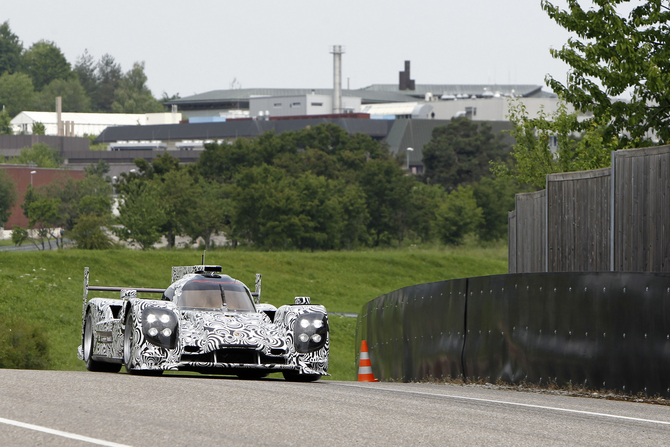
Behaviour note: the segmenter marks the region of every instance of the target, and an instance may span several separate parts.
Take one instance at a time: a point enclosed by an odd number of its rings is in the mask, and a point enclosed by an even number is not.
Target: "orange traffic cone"
[[[378,382],[379,380],[374,378],[373,371],[372,373],[371,363],[368,351],[367,343],[364,339],[362,342],[360,355],[358,377],[358,381],[369,382]]]

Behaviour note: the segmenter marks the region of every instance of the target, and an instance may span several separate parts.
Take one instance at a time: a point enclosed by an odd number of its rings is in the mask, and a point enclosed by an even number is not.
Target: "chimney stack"
[[[56,101],[55,108],[56,106],[57,134],[59,136],[63,136],[64,132],[63,123],[61,118],[62,108],[62,99],[59,95],[57,98],[56,96]]]
[[[405,61],[405,70],[400,72],[399,73],[399,90],[403,91],[408,90],[415,91],[415,81],[410,78],[410,61]]]
[[[332,113],[337,114],[342,113],[342,104],[341,81],[341,56],[344,52],[343,47],[339,45],[336,45],[332,47],[331,53],[334,55],[333,76],[333,108]]]

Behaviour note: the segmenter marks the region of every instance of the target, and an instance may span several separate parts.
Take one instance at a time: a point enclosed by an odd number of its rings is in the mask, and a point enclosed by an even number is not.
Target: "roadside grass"
[[[261,252],[221,249],[207,252],[206,263],[223,265],[223,271],[253,287],[256,272],[263,274],[262,301],[278,306],[292,303],[295,296],[312,296],[312,303],[325,305],[330,312],[358,313],[364,303],[390,291],[410,285],[456,278],[507,273],[507,248],[503,243],[484,247],[470,243],[455,248],[433,247],[412,247],[382,250],[326,252]],[[89,266],[91,285],[165,288],[169,284],[172,266],[200,264],[202,252],[197,250],[155,251],[113,250],[101,251],[59,250],[46,252],[0,252],[0,315],[41,327],[47,336],[50,356],[49,368],[59,370],[84,370],[84,364],[75,357],[81,336],[83,268]],[[332,315],[330,319],[331,337],[330,372],[335,380],[355,380],[357,370],[355,338],[356,319]],[[95,296],[119,297],[118,295],[95,292]]]

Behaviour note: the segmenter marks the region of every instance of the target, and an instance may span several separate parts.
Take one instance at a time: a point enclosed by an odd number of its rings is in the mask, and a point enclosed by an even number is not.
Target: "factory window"
[[[295,102],[291,104],[293,107],[299,106],[302,104],[299,102]]]
[[[319,102],[312,102],[311,105],[312,106],[320,107],[323,106],[323,103]]]
[[[282,103],[274,103],[274,107],[277,108],[278,108],[282,107]]]

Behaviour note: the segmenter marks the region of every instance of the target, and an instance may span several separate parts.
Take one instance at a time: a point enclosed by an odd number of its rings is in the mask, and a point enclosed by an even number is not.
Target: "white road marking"
[[[93,444],[110,447],[131,447],[126,445],[102,440],[79,435],[62,431],[52,429],[31,424],[24,423],[7,419],[0,418],[0,423],[11,425],[26,429],[38,431],[75,440],[86,442]]]
[[[371,386],[353,385],[341,383],[332,383],[332,385],[379,390],[402,393],[430,396],[481,402],[530,408],[547,410],[571,413],[595,416],[649,423],[664,425],[670,425],[670,422],[630,417],[603,413],[599,413],[581,410],[577,410],[537,405],[485,399],[444,394],[392,389]]]

